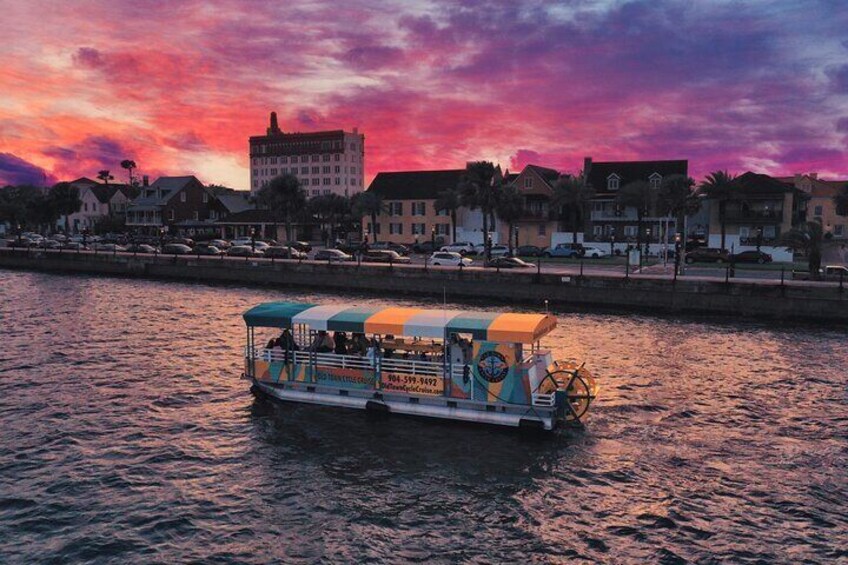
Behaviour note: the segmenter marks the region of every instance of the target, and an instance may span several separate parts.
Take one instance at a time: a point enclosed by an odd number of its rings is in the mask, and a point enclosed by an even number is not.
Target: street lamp
[[[250,228],[251,248],[253,253],[255,253],[256,235],[256,231],[254,227]]]
[[[763,230],[762,226],[761,226],[757,228],[756,241],[756,249],[758,253],[760,252],[762,243],[763,235]]]
[[[649,253],[649,247],[651,235],[651,229],[649,226],[646,230],[645,254],[646,259]]]
[[[614,228],[611,230],[610,239],[610,256],[614,256],[615,252],[615,248],[614,247],[616,238]]]
[[[517,249],[519,246],[519,237],[518,239],[519,233],[519,228],[516,224],[516,226],[514,226],[514,240],[516,249],[516,253],[517,253]]]
[[[21,242],[21,235],[22,229],[20,223],[17,223],[16,226],[17,242],[17,244],[20,248]]]
[[[434,225],[431,229],[431,241],[432,249],[435,249],[435,243],[436,229]]]

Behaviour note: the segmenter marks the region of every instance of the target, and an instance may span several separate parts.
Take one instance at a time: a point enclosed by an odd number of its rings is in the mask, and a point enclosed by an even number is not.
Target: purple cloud
[[[93,69],[103,67],[106,63],[101,54],[97,49],[89,47],[80,47],[72,56],[72,60],[76,66]]]
[[[11,185],[27,185],[42,186],[54,183],[55,179],[42,168],[10,153],[0,153],[0,186]]]

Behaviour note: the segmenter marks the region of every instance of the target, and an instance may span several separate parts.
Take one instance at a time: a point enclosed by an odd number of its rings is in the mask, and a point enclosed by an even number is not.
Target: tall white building
[[[344,196],[351,196],[364,190],[364,173],[365,137],[355,127],[351,133],[341,130],[301,133],[284,133],[278,126],[276,113],[271,111],[270,124],[265,136],[250,136],[250,191],[254,193],[276,176],[289,173],[298,177],[309,198],[324,194],[336,194]]]

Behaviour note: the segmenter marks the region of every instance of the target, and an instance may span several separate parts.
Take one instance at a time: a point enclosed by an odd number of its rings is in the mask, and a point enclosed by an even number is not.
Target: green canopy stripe
[[[263,303],[252,308],[243,314],[243,317],[247,326],[256,327],[265,327],[290,328],[292,323],[292,318],[298,314],[317,305],[285,302],[274,302],[270,303]]]
[[[333,316],[328,320],[327,324],[328,330],[337,331],[364,333],[365,329],[365,321],[373,315],[383,309],[383,307],[355,307],[347,309]]]

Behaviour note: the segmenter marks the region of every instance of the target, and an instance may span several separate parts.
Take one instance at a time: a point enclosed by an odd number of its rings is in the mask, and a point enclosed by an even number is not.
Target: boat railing
[[[385,372],[391,372],[415,374],[442,377],[444,373],[444,364],[440,361],[431,361],[408,359],[396,359],[392,358],[386,359],[384,358],[380,360],[381,370]]]
[[[555,393],[537,393],[532,394],[532,402],[534,406],[540,406],[551,407],[555,406]]]
[[[279,349],[272,349],[256,348],[253,353],[253,358],[270,362],[294,362],[300,364],[313,364],[322,366],[363,370],[375,370],[375,363],[371,358],[354,355],[347,355],[331,353],[317,353],[301,350],[289,352]],[[379,363],[382,372],[388,372],[425,375],[430,376],[442,377],[444,373],[444,364],[440,361],[429,361],[413,359],[380,358]],[[462,375],[462,366],[454,367],[454,374]],[[250,353],[250,349],[246,349],[246,354]]]

